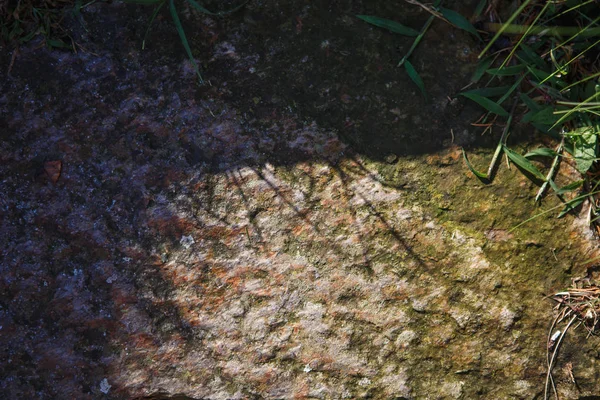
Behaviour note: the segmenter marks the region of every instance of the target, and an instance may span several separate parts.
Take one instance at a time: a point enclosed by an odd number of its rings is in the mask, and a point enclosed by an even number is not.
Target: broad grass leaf
[[[427,95],[424,84],[421,78],[410,62],[407,59],[404,63],[404,65],[405,69],[411,79],[419,88],[425,99],[427,100]]]
[[[486,181],[489,179],[488,178],[487,174],[477,171],[472,165],[468,159],[465,151],[462,149],[463,158],[466,164],[469,169],[474,175],[482,180]]]
[[[459,94],[477,103],[484,108],[489,111],[500,116],[504,117],[508,117],[509,113],[501,106],[497,103],[487,98],[473,93],[466,92]]]
[[[557,191],[556,192],[557,195],[559,195],[578,189],[583,186],[583,185],[585,181],[583,180],[579,180],[564,186]]]
[[[472,34],[477,37],[480,41],[482,40],[477,31],[471,23],[463,16],[455,11],[442,7],[440,7],[439,10],[446,19],[455,26],[468,32]]]
[[[526,94],[522,93],[520,95],[520,99],[530,110],[534,112],[538,111],[542,109],[542,106],[538,104],[530,98],[526,95]]]
[[[501,76],[512,76],[517,75],[521,73],[527,69],[526,65],[520,64],[518,65],[513,66],[498,68],[492,68],[487,70],[486,72],[492,75]]]
[[[200,12],[209,15],[217,15],[217,13],[214,13],[202,6],[194,0],[186,0],[190,5]]]
[[[535,53],[535,51],[525,43],[520,43],[520,49],[517,53],[518,58],[528,64],[532,64],[536,65],[540,69],[547,68],[547,65],[539,55]]]
[[[538,148],[531,151],[524,155],[525,158],[536,157],[538,156],[543,157],[554,157],[558,155],[559,154],[555,151],[549,148]]]
[[[552,125],[562,117],[554,113],[554,109],[550,106],[546,106],[540,110],[531,114],[531,115],[526,121],[524,118],[523,122],[529,122],[541,124],[546,125]]]
[[[357,15],[358,18],[363,20],[373,25],[390,30],[390,31],[407,36],[415,37],[419,35],[419,32],[411,28],[405,26],[397,22],[387,19],[374,16],[364,15]]]
[[[475,94],[484,97],[496,97],[504,95],[510,88],[509,86],[502,86],[500,87],[489,87],[479,88],[467,91],[463,93]]]
[[[480,80],[492,63],[494,59],[494,57],[492,56],[488,56],[480,61],[475,71],[475,72],[471,78],[471,83],[476,83]]]
[[[528,159],[521,155],[504,146],[503,149],[505,153],[512,162],[518,167],[522,170],[526,172],[536,178],[542,181],[546,181],[545,177]]]
[[[524,75],[523,75],[516,79],[514,83],[507,91],[497,102],[498,104],[502,104],[515,90],[518,86],[519,87],[524,77]]]
[[[566,203],[565,206],[558,216],[557,218],[561,218],[571,211],[575,209],[580,205],[586,200],[586,197],[580,196]]]
[[[243,1],[240,5],[236,6],[231,9],[225,11],[217,12],[212,12],[198,3],[197,1],[193,0],[185,0],[200,12],[208,15],[221,16],[222,16],[233,13],[243,7],[249,0]]]
[[[175,26],[185,50],[191,62],[194,67],[200,82],[203,83],[203,79],[200,73],[198,64],[196,62],[191,51],[187,38],[180,20],[175,7],[174,0],[169,0],[170,13],[174,22]]]
[[[146,5],[155,5],[159,3],[165,2],[165,0],[124,0],[125,3],[139,4]]]

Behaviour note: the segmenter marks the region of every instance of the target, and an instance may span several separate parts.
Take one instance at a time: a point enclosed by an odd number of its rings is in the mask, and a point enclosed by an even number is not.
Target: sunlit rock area
[[[559,209],[512,228],[559,203],[549,196],[539,208],[533,203],[537,188],[514,168],[502,166],[494,184],[481,184],[464,165],[461,148],[467,147],[473,164],[488,164],[498,137],[483,137],[470,123],[479,111],[451,101],[473,72],[471,40],[447,26],[436,26],[418,54],[432,97],[428,104],[395,65],[398,45],[404,50],[411,44],[354,20],[354,14],[393,12],[391,4],[348,1],[319,3],[282,1],[252,2],[226,20],[188,13],[186,27],[202,27],[189,36],[208,82],[201,87],[166,14],[156,20],[145,51],[140,46],[152,10],[139,6],[97,3],[81,11],[88,30],[74,31],[78,52],[50,51],[33,43],[1,56],[0,125],[0,387],[6,399],[543,399],[547,376],[548,337],[555,304],[546,297],[571,285],[573,280],[597,273],[588,263],[600,254],[584,215],[555,219]],[[578,399],[600,397],[598,369],[599,342],[582,328],[571,329],[562,344],[552,379],[561,398]],[[522,149],[538,146],[537,137],[514,139]],[[417,7],[399,4],[421,22],[428,16]]]

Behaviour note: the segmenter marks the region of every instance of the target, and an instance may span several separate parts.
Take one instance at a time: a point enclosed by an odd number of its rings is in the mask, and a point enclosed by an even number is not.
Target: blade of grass
[[[514,45],[509,53],[502,63],[500,68],[504,67],[512,58],[514,54],[527,35],[529,34],[529,31],[535,27],[537,22],[545,12],[551,3],[552,2],[547,2],[542,9],[537,15],[533,22],[530,25],[525,33],[519,38],[518,42]]]
[[[145,43],[148,35],[150,31],[151,26],[159,12],[166,2],[167,1],[162,1],[155,9],[151,17],[142,42],[142,50],[146,49],[145,48]]]
[[[559,154],[557,152],[549,148],[538,148],[531,151],[524,155],[524,157],[528,158],[533,157],[555,157]]]
[[[446,19],[453,25],[459,28],[472,34],[476,37],[481,41],[482,40],[479,34],[472,24],[463,16],[455,11],[446,8],[440,7],[439,10]]]
[[[558,209],[564,206],[562,203],[560,204],[542,212],[537,214],[518,224],[512,228],[508,231],[510,233],[527,223],[542,216]],[[586,199],[588,196],[592,196],[596,194],[600,193],[600,191],[592,191],[594,192],[587,193],[570,200],[571,202],[582,199],[582,201]]]
[[[472,173],[481,180],[485,183],[489,183],[488,175],[485,174],[476,170],[470,162],[467,157],[466,153],[463,148],[462,150],[463,158],[467,166]]]
[[[497,103],[485,97],[475,94],[466,92],[468,93],[460,93],[460,95],[466,97],[475,102],[487,110],[493,113],[503,117],[507,117],[509,115],[507,111],[501,106]]]
[[[500,106],[514,91],[514,90],[518,88],[520,84],[524,77],[524,75],[521,75],[515,82],[497,102]]]
[[[510,76],[517,75],[521,73],[525,70],[526,70],[527,66],[523,64],[522,64],[506,67],[492,68],[485,71],[489,74],[497,76]]]
[[[497,57],[493,56],[489,56],[479,62],[475,72],[472,77],[471,80],[472,83],[477,83],[485,73],[495,59]]]
[[[587,103],[589,103],[593,100],[600,95],[599,93],[594,93],[594,94],[583,101],[583,102],[579,103],[561,102],[557,102],[557,104],[561,104],[566,105],[576,104],[574,108],[571,109],[564,113],[562,117],[557,120],[551,128],[553,128],[558,125],[562,123],[564,121],[574,113],[579,111],[582,107],[585,107]]]
[[[506,22],[498,31],[479,55],[478,58],[481,58],[491,47],[497,39],[501,36],[504,31],[521,13],[529,4],[533,0],[525,0],[521,5],[509,18]]]
[[[357,15],[358,18],[373,25],[390,30],[392,32],[408,36],[414,37],[419,35],[419,32],[411,28],[405,26],[397,22],[387,19],[374,16],[364,15]]]
[[[418,45],[422,39],[435,18],[435,16],[431,15],[421,29],[407,53],[404,56],[400,61],[397,66],[398,67],[402,66],[405,61],[409,58]],[[437,7],[441,4],[442,0],[436,0],[433,7]]]
[[[503,151],[507,156],[515,165],[529,174],[534,177],[542,181],[545,181],[545,177],[529,160],[520,154],[515,152],[508,147],[504,146]]]
[[[486,29],[492,32],[498,31],[504,27],[503,33],[506,34],[521,35],[525,36],[540,35],[562,37],[569,35],[575,35],[580,34],[581,37],[592,37],[600,35],[600,28],[592,28],[585,30],[579,27],[557,26],[550,27],[542,25],[537,26],[533,25],[521,25],[511,24],[507,26],[499,23],[488,23],[484,25]]]
[[[200,73],[199,67],[194,58],[189,45],[187,38],[180,20],[175,7],[174,0],[169,0],[169,4],[170,12],[174,22],[175,26],[185,50],[191,62],[194,67],[200,83],[203,83],[204,81]]]
[[[424,97],[426,101],[428,101],[428,97],[425,88],[424,84],[421,78],[410,62],[407,59],[404,63],[404,66],[407,73],[413,82],[417,85]]]
[[[499,87],[488,87],[473,89],[462,93],[468,93],[477,95],[488,98],[493,97],[501,96],[506,93],[511,88],[508,86],[503,86]]]

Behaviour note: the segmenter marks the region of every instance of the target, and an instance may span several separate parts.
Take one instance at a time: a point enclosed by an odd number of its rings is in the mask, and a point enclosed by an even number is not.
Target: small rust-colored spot
[[[60,177],[62,169],[62,161],[60,160],[56,160],[54,161],[48,161],[44,163],[44,170],[48,176],[50,180],[54,183],[58,183],[57,182]]]

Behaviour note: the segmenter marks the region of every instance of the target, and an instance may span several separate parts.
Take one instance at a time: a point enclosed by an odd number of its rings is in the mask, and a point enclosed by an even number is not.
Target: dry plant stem
[[[397,67],[402,66],[406,60],[410,57],[412,53],[416,48],[424,36],[429,27],[432,23],[436,15],[431,15],[422,28],[419,34],[415,39],[411,47],[405,55],[398,64]],[[437,0],[434,4],[434,6],[438,6],[441,4],[441,0]],[[410,4],[410,0],[405,0],[408,1]]]
[[[545,193],[549,186],[549,181],[553,179],[558,171],[558,167],[560,164],[561,155],[564,144],[564,137],[563,137],[556,151],[557,154],[554,159],[550,169],[546,177],[546,181],[542,185],[539,190],[535,198],[535,203],[540,202]]]
[[[502,149],[505,144],[508,133],[517,105],[519,101],[519,97],[517,93],[510,113],[505,127],[502,134],[498,147],[497,147],[487,172],[488,179],[491,183],[494,178],[498,168],[499,164],[499,159],[502,152]]]
[[[556,357],[558,350],[563,339],[569,328],[577,317],[576,313],[570,320],[556,343],[550,362],[548,369],[546,380],[544,395],[544,400],[548,400],[548,388],[550,380],[552,380],[551,373],[552,375],[552,370]],[[558,394],[555,388],[554,391],[555,399],[558,400]]]
[[[558,314],[553,321],[553,322],[548,333],[547,348],[547,369],[549,372],[550,368],[550,345],[555,346],[552,342],[552,334],[557,324],[561,314]],[[557,392],[555,383],[551,374],[549,376],[549,380],[552,386],[553,391],[556,395]],[[547,393],[548,389],[548,381],[547,379],[546,385],[546,389],[545,393]]]
[[[431,7],[423,4],[416,0],[404,0],[408,3],[411,4],[416,5],[422,8],[426,11],[430,13],[434,16],[448,22],[443,16],[443,15]]]

